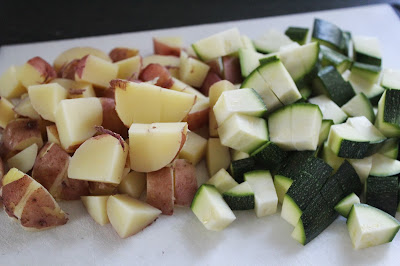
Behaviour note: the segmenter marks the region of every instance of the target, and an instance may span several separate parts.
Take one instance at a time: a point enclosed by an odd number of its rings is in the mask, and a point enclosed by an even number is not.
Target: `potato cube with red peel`
[[[5,172],[4,164],[2,159],[0,156],[0,189],[2,186],[2,180],[4,176]],[[0,204],[1,207],[1,203]],[[0,201],[1,202],[1,199]]]
[[[63,51],[54,61],[54,69],[59,73],[60,69],[72,61],[78,59],[80,59],[87,55],[93,55],[109,62],[111,62],[111,60],[107,54],[100,50],[92,47],[73,47],[73,48]]]
[[[89,194],[88,183],[85,181],[69,179],[67,174],[70,158],[69,154],[58,145],[54,143],[47,143],[39,152],[34,165],[32,173],[33,178],[44,186],[56,200],[75,200],[80,198],[80,196],[87,195]]]
[[[184,119],[188,124],[189,129],[194,131],[205,126],[209,124],[209,110],[210,112],[209,103],[209,99],[207,98],[200,98],[200,99],[196,101],[196,102],[189,113],[185,119]]]
[[[63,87],[67,92],[67,98],[71,99],[78,98],[96,97],[96,95],[93,87],[92,84],[85,82],[78,82],[73,80],[62,78],[58,78],[53,80],[49,83],[57,83]]]
[[[0,97],[0,128],[5,128],[9,122],[15,119],[15,113],[13,109],[14,108],[13,104],[3,97]]]
[[[185,159],[195,165],[201,160],[203,159],[206,153],[207,143],[207,139],[206,139],[195,133],[191,131],[190,130],[187,134],[187,138],[185,143],[180,152],[179,155],[180,158]]]
[[[154,54],[156,55],[151,55],[143,58],[143,68],[152,63],[156,63],[166,67],[180,67],[180,58],[175,56],[163,55],[158,55]]]
[[[120,136],[113,136],[109,134],[103,134],[91,138],[84,142],[76,151],[72,157],[70,163],[68,170],[68,177],[72,179],[110,183],[117,184],[121,182],[123,172],[128,152],[128,146]]]
[[[48,141],[48,142],[53,143],[54,143],[61,146],[61,145],[58,132],[56,125],[49,125],[51,126],[46,126],[46,130]]]
[[[146,186],[146,175],[147,174],[134,171],[130,171],[127,175],[123,177],[121,182],[118,187],[118,191],[122,194],[126,194],[134,198],[140,198]]]
[[[230,156],[229,148],[225,146],[222,145],[219,138],[209,138],[208,141],[207,145],[206,160],[208,171],[210,176],[212,176],[216,173],[222,168],[227,169],[229,166],[231,161]]]
[[[47,83],[53,79],[57,77],[56,72],[50,64],[40,57],[34,57],[18,69],[17,74],[18,79],[26,88],[32,85]]]
[[[16,168],[25,173],[26,173],[30,170],[31,170],[35,162],[36,157],[38,152],[38,147],[36,143],[35,143],[30,146],[15,155],[7,160],[7,163],[10,168]]]
[[[28,91],[30,100],[33,107],[43,118],[49,121],[55,122],[55,111],[61,100],[67,99],[67,93],[65,89],[60,85],[56,83],[52,83],[50,84],[46,84],[36,85],[28,87]]]
[[[139,79],[143,81],[150,81],[155,83],[153,84],[164,88],[170,88],[173,84],[174,83],[172,79],[171,75],[167,68],[159,64],[156,64],[152,63],[147,66],[142,70],[140,74]]]
[[[142,59],[140,55],[139,55],[121,60],[115,63],[118,67],[118,71],[117,78],[122,79],[127,79],[131,77],[136,74],[138,76],[141,70],[142,64]]]
[[[81,199],[83,204],[92,218],[94,219],[94,221],[101,225],[104,225],[110,223],[109,219],[107,215],[107,201],[109,197],[110,196],[82,196]]]
[[[117,47],[110,51],[109,56],[114,63],[127,59],[137,56],[138,56],[139,52],[140,51],[134,48],[122,47]]]
[[[56,110],[55,116],[55,120],[62,146],[64,149],[68,150],[78,146],[87,139],[93,136],[96,132],[95,126],[101,126],[103,119],[103,112],[101,103],[98,98],[90,97],[88,98],[67,99],[61,101]]]
[[[218,82],[213,84],[210,88],[209,92],[210,106],[211,108],[214,107],[215,103],[216,103],[223,92],[236,89],[235,85],[233,84],[229,81],[225,80],[222,80]]]
[[[40,115],[39,114],[33,107],[30,99],[28,94],[26,94],[26,97],[22,98],[21,96],[21,101],[13,108],[14,112],[20,116],[27,117],[33,119],[41,119]]]
[[[106,129],[108,129],[116,133],[120,134],[123,138],[127,138],[128,133],[128,129],[122,122],[117,113],[115,109],[115,100],[110,98],[106,98],[102,97],[103,98],[99,98],[102,106],[103,112],[103,119],[102,126]]]
[[[67,216],[61,209],[54,199],[46,189],[31,177],[14,168],[12,168],[2,180],[3,186],[1,190],[1,195],[6,212],[9,216],[18,220],[23,228],[30,231],[35,230],[42,230],[65,224],[68,220]]]
[[[129,146],[130,150],[129,155],[130,159],[131,169],[138,172],[148,172],[157,171],[173,161],[179,153],[183,146],[186,140],[187,131],[188,131],[187,123],[183,122],[179,122],[177,123],[164,123],[142,124],[132,124],[129,130]]]
[[[19,97],[26,92],[26,89],[17,78],[17,67],[13,66],[10,66],[0,77],[0,97],[4,97],[9,99]]]
[[[147,181],[147,187],[146,202],[152,206],[162,211],[163,214],[168,215],[172,215],[174,206],[174,169],[170,165],[159,170],[152,172],[147,173],[146,179]]]
[[[82,81],[91,83],[96,86],[100,88],[108,88],[110,81],[117,78],[118,70],[118,66],[103,59],[92,55],[87,55],[80,60],[75,74],[75,81]]]
[[[175,197],[175,204],[182,206],[190,206],[198,187],[196,176],[196,171],[195,166],[183,159],[176,159],[173,164],[175,181],[174,193]]]
[[[181,62],[180,67],[180,73],[179,75],[181,80],[186,83],[192,86],[197,87],[201,87],[205,78],[206,78],[208,72],[210,68],[208,65],[196,59],[189,57],[185,52],[181,52],[180,57]]]
[[[164,55],[170,55],[179,56],[183,45],[183,41],[181,37],[175,36],[164,36],[162,37],[154,37],[153,40],[153,46],[154,52],[155,54]]]
[[[218,126],[216,118],[214,113],[212,109],[213,108],[210,108],[209,113],[209,133],[210,137],[217,137],[219,136],[218,131]]]
[[[25,118],[21,118],[12,121],[8,123],[3,133],[3,140],[5,147],[11,151],[21,151],[35,143],[39,146],[37,147],[40,148],[43,146],[43,141],[41,133],[40,126],[38,120],[27,119]]]
[[[126,195],[113,195],[115,196],[110,196],[107,202],[107,214],[109,218],[111,224],[121,238],[125,238],[135,234],[139,232],[148,226],[152,223],[157,219],[161,212],[161,211],[155,208],[150,205],[136,199],[130,197]]]
[[[115,96],[116,110],[122,122],[128,127],[135,123],[169,122],[180,122],[190,111],[195,102],[196,96],[185,93],[170,90],[146,83],[138,83],[121,80],[112,80],[111,85],[115,90]]]

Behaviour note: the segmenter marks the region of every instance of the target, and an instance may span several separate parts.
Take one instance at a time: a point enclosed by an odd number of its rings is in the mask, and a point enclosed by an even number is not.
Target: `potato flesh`
[[[183,122],[176,123],[164,123],[142,124],[132,124],[129,130],[130,164],[132,170],[139,172],[150,172],[159,170],[171,162],[177,155],[184,144],[187,132],[187,123]]]
[[[25,88],[18,79],[17,76],[17,68],[14,66],[10,66],[0,77],[0,97],[4,97],[9,99],[19,97],[24,93],[27,92]]]
[[[40,115],[39,114],[33,107],[30,99],[28,95],[26,96],[28,97],[23,98],[14,108],[15,113],[16,113],[21,116],[26,117],[33,119],[40,119]]]
[[[51,125],[46,127],[46,131],[48,139],[48,142],[54,143],[60,145],[61,145],[58,132],[56,125]]]
[[[1,128],[5,128],[9,122],[15,119],[15,113],[13,109],[14,108],[13,104],[3,97],[0,97],[0,126]]]
[[[33,165],[34,165],[38,150],[38,147],[36,143],[35,143],[30,146],[7,160],[7,163],[10,168],[16,168],[25,173],[32,169]]]
[[[229,167],[230,163],[230,155],[229,148],[225,146],[222,145],[219,138],[209,138],[208,141],[207,145],[206,160],[208,171],[210,176],[212,176],[216,173],[222,168],[226,169]]]
[[[118,71],[117,78],[122,79],[127,79],[131,77],[135,74],[139,75],[139,74],[141,70],[142,62],[141,64],[142,59],[140,55],[139,55],[132,57],[119,61],[115,63],[118,67]]]
[[[200,87],[203,83],[204,79],[205,79],[210,68],[208,65],[196,59],[189,57],[188,56],[185,52],[181,52],[180,59],[181,59],[180,70],[179,76],[182,81],[192,86],[196,87]]]
[[[180,158],[185,159],[195,165],[202,159],[203,159],[206,153],[207,143],[207,139],[204,138],[191,131],[189,131],[187,135],[187,139],[180,152],[179,155]]]
[[[85,82],[78,82],[73,80],[61,78],[58,78],[53,80],[49,83],[56,83],[62,86],[67,92],[67,98],[71,99],[75,98],[79,98],[96,97],[95,91],[94,90],[92,84]]]
[[[121,182],[118,187],[118,191],[122,194],[126,194],[134,198],[140,198],[140,197],[144,190],[146,186],[146,174],[133,171],[132,171],[123,177]]]
[[[108,134],[104,134],[91,138],[83,143],[76,151],[74,155],[72,156],[68,170],[68,174],[69,178],[83,180],[119,184],[121,181],[124,168],[128,152],[128,144],[123,143],[124,147],[121,145],[120,140]]]
[[[126,195],[116,195],[114,196],[110,196],[107,202],[107,214],[109,218],[111,224],[121,238],[125,238],[135,234],[139,232],[149,225],[160,215],[161,211],[145,203],[138,200],[132,198]]]
[[[82,196],[81,199],[83,204],[92,218],[94,219],[94,221],[101,225],[104,225],[110,223],[109,219],[107,215],[107,201],[109,197],[110,196]]]
[[[55,111],[60,101],[67,98],[67,92],[63,87],[56,83],[39,85],[30,86],[28,89],[29,96],[32,105],[35,110],[45,119],[49,121],[55,122]]]
[[[75,75],[75,81],[82,81],[91,83],[96,86],[100,88],[107,88],[111,80],[117,78],[118,70],[118,66],[107,61],[103,59],[92,55],[88,55],[87,57],[82,59],[81,66],[78,65],[78,69]],[[80,67],[83,68],[81,73],[79,70]]]
[[[98,98],[91,97],[89,98],[69,99],[61,101],[56,110],[55,117],[57,127],[62,147],[67,150],[82,143],[96,133],[95,126],[101,126],[103,118],[102,111],[102,106]]]

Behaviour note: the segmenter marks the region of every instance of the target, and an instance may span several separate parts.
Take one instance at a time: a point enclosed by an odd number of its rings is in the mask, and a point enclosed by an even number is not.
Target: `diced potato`
[[[0,97],[4,97],[9,99],[19,97],[26,92],[26,89],[17,78],[17,67],[13,66],[10,66],[0,77]]]
[[[110,81],[117,78],[118,70],[118,66],[107,61],[101,58],[97,57],[93,55],[87,55],[81,59],[77,67],[77,70],[75,74],[75,81],[82,81],[91,83],[96,86],[100,88],[108,88]]]
[[[32,85],[36,85],[46,83],[57,77],[56,71],[52,67],[50,64],[40,57],[35,57],[27,61],[23,66],[18,69],[17,73],[17,77],[20,82],[27,88]]]
[[[176,159],[173,164],[175,180],[175,188],[174,192],[175,198],[175,204],[182,206],[190,206],[198,187],[196,176],[196,171],[195,166],[183,159]]]
[[[5,147],[11,151],[21,151],[35,143],[39,146],[37,147],[40,148],[43,146],[43,141],[38,121],[30,119],[16,119],[7,124],[7,126],[4,131],[3,136],[3,140]]]
[[[163,214],[168,215],[172,215],[174,206],[174,171],[173,167],[168,166],[156,171],[147,173],[147,187],[146,202],[162,211]]]
[[[107,224],[110,222],[108,217],[107,214],[107,203],[109,196],[82,196],[81,199],[83,204],[91,216],[98,224],[103,225]]]
[[[222,145],[219,138],[209,138],[208,141],[207,146],[206,159],[208,171],[210,176],[212,176],[216,173],[222,168],[227,169],[229,166],[231,161],[230,156],[229,148]]]
[[[38,152],[38,147],[36,143],[35,143],[30,146],[15,155],[9,159],[7,161],[8,166],[11,168],[16,168],[20,170],[22,172],[26,173],[30,170],[31,170],[35,162],[36,157]]]
[[[207,144],[207,140],[199,135],[191,131],[190,130],[187,134],[187,139],[182,149],[179,154],[179,158],[185,159],[195,165],[202,159],[203,159],[206,153]]]
[[[9,122],[15,119],[15,113],[13,109],[13,104],[3,97],[0,97],[0,128],[5,128]]]
[[[118,187],[118,191],[122,194],[126,194],[134,198],[140,198],[146,186],[146,175],[147,174],[138,172],[132,171],[123,177],[121,182]]]

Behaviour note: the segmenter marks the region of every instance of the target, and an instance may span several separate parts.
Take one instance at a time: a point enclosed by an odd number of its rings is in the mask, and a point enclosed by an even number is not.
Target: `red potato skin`
[[[222,56],[223,70],[223,77],[227,80],[234,84],[237,84],[242,83],[243,79],[242,78],[240,66],[240,62],[238,57],[230,56],[224,56],[223,58]]]
[[[2,192],[1,196],[4,206],[5,210],[10,217],[16,218],[14,214],[15,207],[16,207],[27,191],[28,188],[32,181],[32,179],[26,175],[25,176],[2,187]]]
[[[33,228],[41,230],[50,227],[63,225],[67,223],[68,219],[65,214],[61,212],[59,208],[57,209],[56,205],[50,194],[42,187],[40,187],[31,194],[24,207],[21,217],[20,221],[22,226],[29,228]],[[52,215],[53,210],[56,214]]]
[[[100,182],[95,182],[89,181],[89,194],[93,196],[112,195],[117,194],[117,186],[113,184],[111,184]]]
[[[2,186],[2,180],[4,176],[4,169],[5,171],[4,167],[4,164],[2,159],[0,156],[0,189]]]
[[[80,60],[79,59],[75,59],[70,62],[62,67],[59,71],[58,76],[61,78],[75,80],[75,73],[78,66]]]
[[[209,90],[212,85],[217,82],[222,80],[220,76],[214,72],[213,71],[209,71],[203,83],[201,89],[200,87],[200,92],[201,92],[206,96],[208,97],[209,95]]]
[[[173,215],[174,199],[174,183],[173,168],[168,166],[156,171],[147,173],[147,195],[146,202],[156,208],[160,209],[164,215]]]
[[[89,195],[89,186],[87,181],[71,179],[67,177],[62,181],[61,186],[61,193],[60,198],[63,200],[69,201],[74,200],[80,200],[81,196],[85,196]]]
[[[223,72],[222,65],[221,66],[220,61],[219,59],[216,59],[212,60],[206,63],[210,66],[210,71],[214,72],[215,73],[219,76],[222,76]]]
[[[191,113],[189,113],[185,119],[185,120],[188,124],[188,128],[193,131],[201,128],[204,126],[208,125],[209,121],[209,112],[210,108],[206,108],[206,109]]]
[[[21,143],[26,140],[30,138],[35,138],[38,145],[40,148],[43,144],[40,126],[38,120],[28,119],[23,119],[17,119],[12,121],[8,123],[4,131],[3,137],[3,141],[6,148],[11,151],[22,150],[27,147],[21,147]]]
[[[131,48],[123,47],[117,47],[110,51],[109,56],[113,62],[113,63],[127,59],[135,56],[139,54],[139,50]]]
[[[103,98],[99,98],[102,106],[103,112],[103,119],[102,126],[106,129],[110,130],[121,135],[124,139],[128,137],[128,128],[123,124],[118,115],[115,109],[115,101],[114,99],[102,97]]]
[[[194,166],[190,163],[183,159],[176,159],[173,165],[174,169],[175,181],[175,189],[174,193],[175,197],[175,204],[182,206],[190,206],[198,188],[196,176],[196,170]]]
[[[101,89],[94,87],[95,92],[96,96],[97,97],[102,98],[106,98],[115,99],[115,88],[110,87],[106,89]]]
[[[167,68],[159,64],[154,64],[152,63],[145,67],[141,72],[139,76],[139,79],[143,81],[150,81],[156,79],[154,78],[158,78],[158,79],[155,85],[165,88],[170,88],[173,84],[174,83],[171,77],[171,75]]]
[[[180,47],[176,47],[170,46],[164,43],[156,39],[158,38],[153,38],[153,42],[154,54],[163,55],[169,55],[176,56],[180,56],[181,49]]]
[[[82,78],[82,77],[86,63],[87,59],[88,59],[89,55],[85,55],[87,56],[82,57],[78,62],[76,65],[76,72],[75,70],[76,75],[80,78]]]
[[[57,78],[57,74],[53,67],[50,64],[40,57],[34,57],[27,61],[27,63],[34,67],[40,74],[43,79],[43,83],[47,83],[53,79]]]

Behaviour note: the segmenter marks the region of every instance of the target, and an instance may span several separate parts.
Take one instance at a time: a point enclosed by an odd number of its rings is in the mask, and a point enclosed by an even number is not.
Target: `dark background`
[[[0,0],[0,45],[17,43],[32,42],[69,38],[146,30],[225,21],[306,12],[381,3],[389,3],[396,7],[400,5],[400,1],[374,0],[281,0],[275,1],[257,0],[243,0],[239,1],[231,0],[214,0],[192,1],[188,0],[152,1],[75,1],[71,0],[67,1],[32,1]]]

